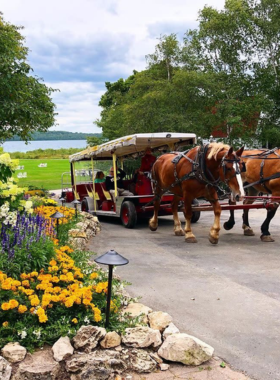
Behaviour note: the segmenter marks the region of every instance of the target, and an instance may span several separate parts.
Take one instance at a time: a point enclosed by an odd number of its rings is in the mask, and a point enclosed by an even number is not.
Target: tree
[[[146,59],[150,68],[157,66],[166,70],[167,76],[167,80],[170,81],[173,73],[173,68],[178,66],[180,62],[181,52],[180,45],[178,40],[176,34],[170,34],[169,36],[165,35],[159,37],[160,42],[155,46],[155,52],[146,56]]]
[[[268,141],[275,144],[276,131],[278,130],[278,139],[280,143],[279,68],[280,51],[279,47],[280,27],[280,13],[279,0],[227,0],[224,10],[218,11],[210,7],[206,7],[199,13],[199,30],[189,31],[186,36],[185,43],[187,52],[191,52],[192,60],[196,67],[205,72],[212,72],[219,73],[223,84],[223,89],[216,103],[216,115],[223,127],[231,132],[230,138],[241,137],[254,139],[258,137],[260,141]],[[256,118],[256,114],[260,115],[256,137],[254,129],[248,127]]]
[[[1,58],[0,63],[0,142],[3,142],[14,135],[19,135],[22,140],[27,141],[30,137],[31,133],[36,131],[45,132],[55,123],[55,104],[52,102],[51,95],[54,90],[41,83],[40,79],[31,75],[33,70],[27,62],[28,48],[24,46],[24,37],[19,33],[22,28],[5,22],[0,12],[0,54]]]

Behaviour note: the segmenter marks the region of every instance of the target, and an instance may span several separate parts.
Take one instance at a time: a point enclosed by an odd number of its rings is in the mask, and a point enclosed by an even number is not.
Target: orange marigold
[[[27,307],[24,305],[19,305],[18,310],[18,312],[22,314],[26,312],[27,311]]]

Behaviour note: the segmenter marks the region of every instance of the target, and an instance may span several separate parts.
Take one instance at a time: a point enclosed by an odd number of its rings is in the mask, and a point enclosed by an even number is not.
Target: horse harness
[[[276,148],[269,150],[263,150],[262,153],[255,154],[249,155],[243,155],[242,158],[244,158],[262,159],[262,161],[260,167],[260,180],[254,182],[246,185],[245,184],[244,189],[257,185],[260,185],[264,187],[267,193],[271,194],[271,190],[267,188],[266,183],[268,181],[273,179],[280,178],[280,172],[274,174],[268,177],[264,178],[263,174],[263,170],[265,163],[266,160],[271,160],[280,159],[280,155],[275,151],[279,149],[276,146]],[[269,157],[267,156],[271,154],[274,154],[278,157]]]
[[[174,174],[175,182],[167,188],[161,190],[160,195],[155,195],[155,199],[160,199],[162,195],[169,191],[178,185],[181,186],[182,182],[191,179],[195,179],[200,182],[206,184],[206,187],[214,186],[223,193],[225,191],[218,186],[221,181],[219,176],[216,180],[206,165],[206,156],[208,149],[209,144],[201,145],[197,151],[196,155],[194,160],[186,155],[190,150],[183,152],[171,152],[168,154],[174,154],[175,156],[171,162],[174,164]],[[177,169],[177,165],[181,159],[185,158],[192,164],[192,170],[184,175],[180,179],[178,176]],[[225,162],[238,162],[241,160],[236,157],[234,160],[224,158],[227,156],[227,151],[221,161],[220,166],[222,166],[225,176],[226,170]],[[240,174],[239,167],[237,166],[234,176],[237,174]],[[225,180],[226,186],[231,178]],[[152,180],[157,185],[157,181],[152,179]]]

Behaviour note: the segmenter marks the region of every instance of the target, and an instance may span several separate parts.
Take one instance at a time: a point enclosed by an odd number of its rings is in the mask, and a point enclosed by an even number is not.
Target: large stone
[[[157,364],[155,360],[153,360],[149,354],[149,353],[142,349],[133,349],[128,351],[128,353],[123,352],[123,356],[122,357],[125,361],[128,366],[128,369],[135,372],[140,373],[148,373],[153,372],[157,368]]]
[[[212,357],[214,350],[212,347],[198,339],[190,335],[181,333],[177,333],[168,336],[158,351],[158,355],[164,359],[170,361],[176,362],[180,362],[186,365],[192,365],[196,366],[201,364],[207,361]]]
[[[180,333],[179,329],[172,323],[169,324],[169,325],[164,331],[162,335],[164,340],[170,335]]]
[[[74,350],[70,342],[70,340],[68,336],[64,337],[62,337],[52,346],[53,356],[54,354],[54,359],[59,362],[66,359],[67,358],[73,354]]]
[[[66,361],[66,368],[67,372],[71,374],[71,380],[84,380],[88,379],[101,380],[108,379],[111,375],[116,374],[120,374],[127,370],[127,366],[124,360],[122,360],[120,353],[113,350],[105,350],[96,350],[89,354],[73,355],[70,359]]]
[[[122,314],[130,314],[128,315],[132,318],[140,317],[141,316],[140,320],[144,323],[146,324],[148,323],[148,319],[147,315],[152,312],[152,309],[140,303],[130,303],[127,307],[123,309]]]
[[[20,363],[16,373],[12,380],[56,380],[60,379],[54,374],[59,372],[60,366],[53,358],[51,348],[38,351],[31,355],[31,354],[27,353],[25,360]],[[67,375],[64,380],[68,379]]]
[[[12,367],[10,365],[8,361],[1,356],[0,357],[0,379],[3,380],[9,380],[11,376],[12,371]]]
[[[107,348],[105,349],[116,347],[120,345],[121,343],[121,337],[114,331],[112,332],[108,332],[105,337],[101,342],[100,340],[100,346],[103,348]]]
[[[142,326],[142,327],[129,328],[125,329],[125,331],[122,337],[122,341],[126,346],[142,348],[145,347],[157,347],[162,343],[160,331],[152,329],[151,328]]]
[[[78,238],[70,237],[69,240],[69,245],[70,245],[74,248],[72,249],[85,250],[87,245],[87,240],[85,238],[81,238],[77,237]]]
[[[18,342],[14,342],[13,344],[12,342],[7,344],[2,348],[2,353],[3,357],[9,361],[11,363],[16,363],[21,361],[25,358],[26,354],[27,351],[25,347],[21,346]]]
[[[160,311],[156,311],[158,312],[153,312],[149,314],[148,315],[149,324],[152,329],[154,329],[158,330],[162,332],[172,321],[172,317],[167,313]]]
[[[103,328],[98,327],[89,325],[91,326],[82,326],[78,331],[75,337],[73,338],[74,346],[77,350],[82,351],[89,353],[98,345],[99,341],[103,339],[104,338],[106,334],[106,330]]]

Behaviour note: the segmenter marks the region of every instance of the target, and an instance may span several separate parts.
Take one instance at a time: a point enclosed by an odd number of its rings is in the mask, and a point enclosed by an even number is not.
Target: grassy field
[[[20,159],[19,165],[24,166],[24,170],[17,170],[15,174],[15,178],[20,173],[27,172],[27,178],[19,178],[18,186],[25,187],[31,185],[49,190],[61,189],[61,177],[62,173],[70,171],[70,164],[68,159]],[[47,163],[47,167],[39,167],[37,166],[42,163]],[[65,179],[70,181],[70,176],[65,177]]]

